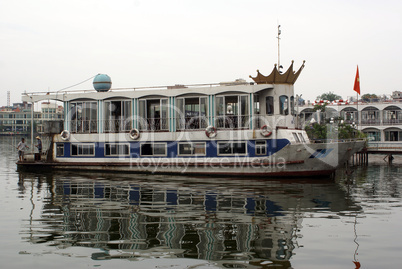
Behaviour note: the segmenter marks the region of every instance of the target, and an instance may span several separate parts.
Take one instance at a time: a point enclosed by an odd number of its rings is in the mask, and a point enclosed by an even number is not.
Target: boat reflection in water
[[[186,258],[203,260],[229,268],[238,268],[291,267],[290,260],[297,245],[297,240],[301,233],[303,217],[315,212],[327,212],[328,216],[352,213],[361,209],[345,198],[346,194],[332,181],[266,181],[219,178],[193,178],[144,175],[81,174],[77,176],[61,173],[44,175],[20,173],[20,186],[24,185],[24,181],[37,181],[36,188],[44,190],[43,205],[40,211],[40,219],[27,220],[22,231],[23,239],[32,243],[40,243],[59,248],[83,247],[94,248],[91,259],[118,259],[140,260],[151,258]]]

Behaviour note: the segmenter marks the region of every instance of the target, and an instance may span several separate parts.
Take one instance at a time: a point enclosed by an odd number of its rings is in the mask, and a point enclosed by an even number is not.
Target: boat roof
[[[22,93],[22,101],[31,102],[37,102],[47,100],[65,101],[84,100],[103,100],[121,98],[137,98],[156,97],[161,98],[166,97],[178,97],[207,95],[230,94],[245,94],[256,93],[263,90],[274,89],[274,84],[263,84],[227,82],[228,83],[206,84],[184,85],[150,87],[130,88],[115,88],[105,92],[98,92],[94,89],[90,90],[76,90],[52,92],[44,92]]]

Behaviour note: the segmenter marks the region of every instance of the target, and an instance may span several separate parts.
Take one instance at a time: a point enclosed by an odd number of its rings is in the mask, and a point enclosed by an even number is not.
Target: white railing
[[[120,132],[126,132],[131,130],[132,129],[132,125],[131,120],[126,120],[123,119],[119,120],[104,120],[104,128],[105,132],[115,133]]]
[[[250,118],[249,115],[243,115],[239,116],[233,115],[227,115],[225,116],[217,116],[215,119],[215,124],[216,128],[227,129],[241,129],[246,128],[246,129],[250,127],[250,121],[249,123]]]
[[[98,122],[95,120],[73,120],[69,122],[70,127],[70,131],[73,133],[96,133],[97,131]]]
[[[168,129],[168,119],[166,118],[144,118],[146,119],[138,120],[138,125],[140,130],[155,131],[167,131]]]
[[[379,150],[377,151],[385,150],[389,151],[390,150],[401,151],[402,149],[402,142],[376,142],[370,141],[372,142],[368,142],[368,144],[367,148],[371,150]]]
[[[194,116],[190,117],[178,118],[176,120],[176,125],[178,130],[191,130],[204,129],[209,125],[208,118],[204,116]]]
[[[221,116],[215,117],[215,127],[221,129],[249,129],[251,117],[248,115],[244,115],[240,116]],[[175,118],[172,120],[176,121],[176,130],[203,130],[211,124],[207,117],[203,116],[192,116],[194,117]],[[170,119],[168,118],[143,118],[139,119],[136,119],[137,123],[138,129],[145,131],[168,131]],[[104,120],[100,122],[104,132],[109,133],[129,132],[133,127],[133,119],[118,119],[114,120]],[[72,120],[68,122],[70,132],[75,133],[94,133],[98,132],[98,126],[99,122],[95,120]],[[254,120],[254,124],[256,128],[259,128],[261,124],[261,118],[257,116]]]

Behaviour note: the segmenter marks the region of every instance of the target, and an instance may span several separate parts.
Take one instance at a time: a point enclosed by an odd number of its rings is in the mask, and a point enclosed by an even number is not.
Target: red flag
[[[359,70],[357,65],[356,79],[355,77],[354,88],[353,88],[360,96],[360,85]]]

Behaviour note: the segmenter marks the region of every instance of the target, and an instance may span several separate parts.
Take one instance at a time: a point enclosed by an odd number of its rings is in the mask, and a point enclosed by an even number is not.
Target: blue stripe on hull
[[[105,146],[105,143],[113,143],[111,142],[80,142],[77,144],[95,144],[95,156],[71,156],[71,142],[64,142],[64,155],[57,157],[74,158],[137,158],[140,154],[140,145],[144,143],[153,143],[151,142],[120,142],[126,144],[130,144],[130,156],[105,156],[104,150]],[[229,142],[227,141],[190,141],[193,142],[206,142],[206,156],[192,156],[178,155],[178,143],[184,143],[188,141],[157,141],[156,143],[167,143],[167,156],[142,156],[145,158],[174,158],[178,157],[182,158],[223,157],[231,157],[236,155],[226,155],[217,153],[217,142]],[[239,154],[239,156],[256,157],[267,157],[279,151],[287,145],[289,144],[289,140],[285,139],[266,139],[266,155],[256,155],[255,148],[255,140],[243,141],[233,141],[236,142],[247,142],[247,154]],[[119,142],[112,142],[117,143]]]

